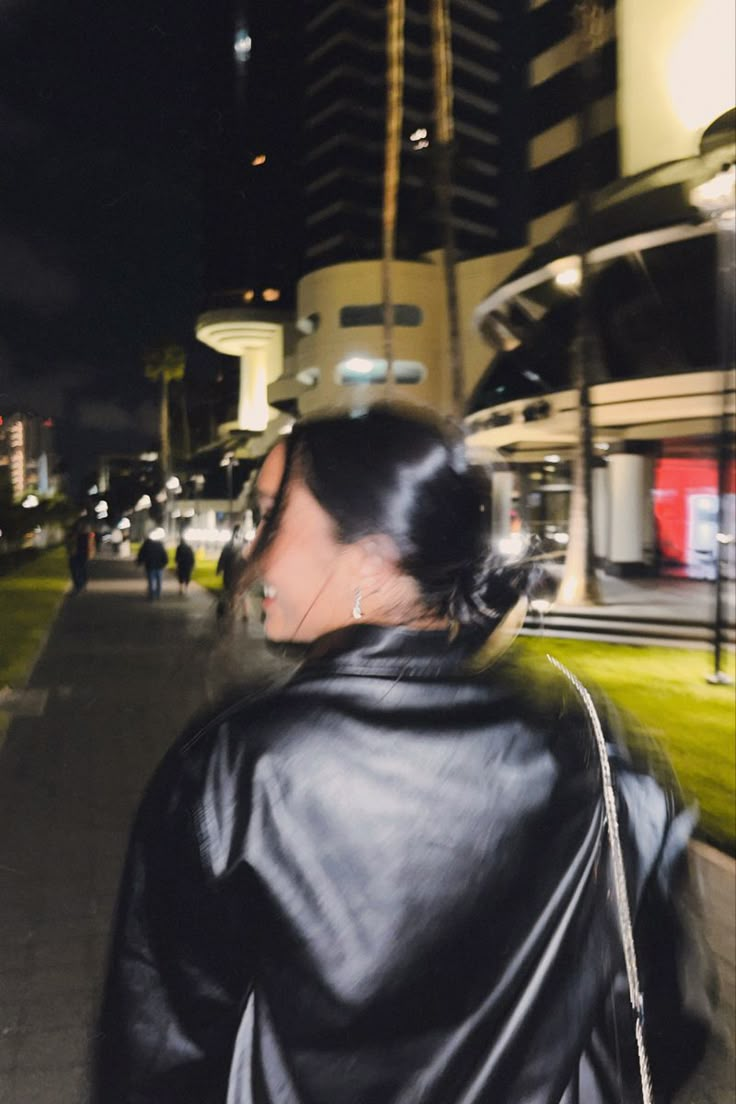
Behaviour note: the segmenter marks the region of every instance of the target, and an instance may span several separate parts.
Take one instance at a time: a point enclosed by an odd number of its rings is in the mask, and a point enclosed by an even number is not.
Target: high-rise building
[[[380,255],[386,96],[386,8],[367,0],[306,0],[306,25],[304,189],[306,194],[304,270],[308,272],[341,262],[374,259]],[[491,4],[477,0],[451,0],[449,7],[452,54],[452,91],[455,137],[455,178],[452,199],[452,217],[458,253],[463,257],[477,256],[523,241],[523,139],[518,101],[524,78],[517,45],[523,5],[499,0]],[[407,0],[405,25],[403,121],[397,257],[411,260],[439,246],[442,232],[437,224],[433,191],[434,117],[432,42],[428,0]]]
[[[533,245],[544,241],[570,218],[584,172],[587,185],[594,190],[611,183],[619,176],[619,135],[617,113],[617,38],[615,0],[603,0],[590,15],[589,40],[592,63],[584,73],[582,55],[586,47],[577,31],[576,5],[558,0],[530,0],[527,18],[528,66],[528,97],[526,107],[527,161],[529,172],[528,197],[529,242]],[[581,111],[586,100],[591,130],[586,149],[581,149]]]

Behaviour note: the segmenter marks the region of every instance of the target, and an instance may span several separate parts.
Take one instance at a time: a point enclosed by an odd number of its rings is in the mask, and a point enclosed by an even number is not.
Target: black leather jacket
[[[237,706],[170,752],[148,789],[133,834],[123,883],[102,1015],[95,1093],[99,1104],[615,1104],[641,1101],[609,863],[597,759],[589,726],[574,692],[554,671],[518,671],[508,658],[477,674],[468,669],[473,637],[358,625],[325,639],[288,685]],[[612,744],[614,766],[658,1096],[665,1101],[701,1045],[709,999],[693,966],[700,949],[683,894],[690,820],[649,774],[638,772]]]

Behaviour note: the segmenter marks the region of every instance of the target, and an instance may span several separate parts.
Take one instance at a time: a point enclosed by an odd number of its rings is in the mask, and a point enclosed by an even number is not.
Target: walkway
[[[217,630],[212,597],[197,587],[184,599],[167,578],[160,603],[147,603],[140,574],[133,565],[111,561],[94,562],[88,592],[66,600],[32,678],[26,716],[16,715],[0,755],[0,1104],[87,1104],[86,1067],[113,905],[130,820],[145,781],[167,747],[197,712],[211,713],[218,703],[246,685],[274,678],[282,669],[259,641],[251,641],[241,623],[223,638]],[[729,1031],[733,1022],[734,921],[734,867],[731,861],[705,849],[701,854],[711,929],[720,958]],[[733,1036],[724,1030],[714,1042],[702,1076],[677,1104],[731,1104],[733,1097]]]

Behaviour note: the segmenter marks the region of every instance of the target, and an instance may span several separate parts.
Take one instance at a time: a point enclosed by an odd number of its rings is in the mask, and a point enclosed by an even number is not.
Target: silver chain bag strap
[[[554,657],[548,654],[547,660],[562,673],[577,692],[589,717],[595,737],[600,762],[605,813],[612,860],[615,894],[626,967],[630,1001],[634,1017],[643,1104],[653,1104],[653,1092],[648,1058],[645,1044],[643,1020],[643,998],[640,986],[629,901],[628,897],[615,794],[605,739],[600,720],[590,693],[575,675]]]

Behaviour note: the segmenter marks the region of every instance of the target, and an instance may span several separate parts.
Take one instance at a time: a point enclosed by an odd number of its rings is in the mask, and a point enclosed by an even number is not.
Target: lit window
[[[279,289],[271,288],[267,288],[263,290],[262,295],[263,300],[267,302],[274,302],[280,300],[281,293]]]
[[[387,379],[387,363],[386,359],[361,356],[354,356],[340,362],[336,369],[336,381],[341,385],[372,384],[385,384]],[[426,379],[426,366],[417,361],[395,360],[393,366],[393,375],[397,384],[416,384]]]
[[[255,295],[254,289],[248,289],[243,292],[242,299],[246,302],[250,302],[254,299]]]
[[[261,153],[254,156],[251,161],[251,165],[255,167],[265,164],[267,159],[265,154]]]
[[[340,309],[340,326],[344,328],[359,326],[381,326],[383,322],[383,304],[350,305]],[[423,313],[420,307],[410,304],[394,304],[394,324],[398,326],[417,327],[423,323]]]

